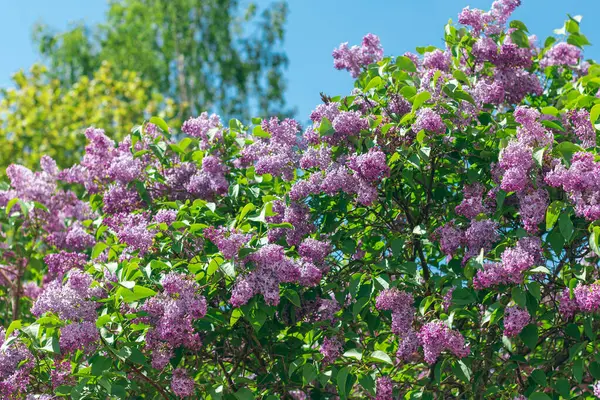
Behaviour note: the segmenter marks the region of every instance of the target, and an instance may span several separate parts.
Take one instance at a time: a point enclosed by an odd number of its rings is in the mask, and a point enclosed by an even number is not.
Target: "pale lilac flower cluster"
[[[323,364],[329,364],[335,362],[336,359],[339,358],[342,353],[343,349],[343,344],[338,337],[334,337],[330,338],[328,337],[324,337],[323,342],[320,349],[320,352],[323,356]]]
[[[109,186],[107,190],[104,192],[103,203],[103,211],[108,214],[127,213],[134,211],[142,206],[142,202],[137,191],[132,189],[130,189],[122,185],[118,184]]]
[[[551,66],[565,66],[563,65],[572,66],[577,66],[580,62],[582,55],[582,50],[572,44],[561,42],[556,44],[544,54],[544,56],[540,62],[540,67],[545,68]]]
[[[396,288],[392,288],[381,292],[376,299],[376,308],[380,310],[392,311],[392,320],[391,329],[393,333],[397,335],[400,340],[399,347],[396,355],[399,360],[408,360],[416,351],[420,343],[419,338],[412,326],[415,316],[414,299],[411,294],[401,291]]]
[[[464,233],[464,242],[467,248],[463,260],[463,264],[471,258],[480,254],[483,248],[484,254],[490,251],[493,245],[499,238],[498,231],[498,222],[488,219],[477,221],[474,219]]]
[[[387,376],[383,376],[378,378],[376,382],[376,396],[375,400],[393,400],[393,383],[391,379]]]
[[[172,223],[176,221],[177,217],[177,211],[173,210],[161,209],[155,215],[153,219],[153,223],[156,224],[161,224],[163,223],[167,225],[167,226],[172,224]]]
[[[382,59],[383,55],[383,49],[381,46],[379,37],[370,33],[363,37],[361,46],[356,46],[348,47],[348,43],[343,43],[336,49],[332,53],[334,60],[334,67],[339,70],[343,69],[348,70],[353,78],[355,78],[359,76],[363,67]]]
[[[561,315],[567,320],[574,316],[578,311],[578,307],[577,302],[575,298],[571,298],[569,288],[564,288],[559,298],[559,310]]]
[[[280,300],[279,286],[281,283],[296,282],[300,280],[302,276],[302,272],[297,262],[290,258],[284,255],[284,247],[274,244],[270,244],[260,248],[259,250],[246,257],[244,261],[247,265],[250,263],[254,265],[254,269],[245,276],[238,279],[233,289],[230,302],[235,308],[245,304],[254,296],[261,293],[266,303],[270,305],[278,305]]]
[[[480,183],[477,183],[472,185],[467,185],[463,190],[463,199],[460,205],[455,208],[455,212],[460,215],[467,217],[469,219],[473,219],[482,213],[486,211],[483,206],[482,200],[485,189]]]
[[[596,132],[590,121],[590,115],[588,111],[584,109],[579,110],[572,110],[567,112],[564,116],[564,123],[565,127],[569,127],[585,148],[596,147]]]
[[[592,386],[594,396],[597,396],[595,397],[600,398],[600,381],[598,381]]]
[[[464,241],[464,232],[459,228],[455,226],[454,220],[453,220],[440,227],[435,230],[434,234],[434,238],[440,241],[440,247],[443,253],[447,256],[448,260],[452,258],[459,248],[463,245]]]
[[[52,388],[55,389],[62,385],[74,385],[76,381],[75,377],[71,375],[71,365],[70,360],[66,359],[61,361],[55,360],[54,370],[53,368],[50,373],[50,377],[52,384]]]
[[[451,329],[441,321],[434,321],[426,324],[422,327],[418,335],[422,343],[424,352],[424,359],[429,364],[434,364],[443,351],[449,351],[457,357],[462,358],[468,356],[470,352],[470,348],[460,333]]]
[[[311,238],[305,238],[302,242],[298,248],[298,253],[304,258],[318,265],[323,263],[326,257],[331,251],[331,246],[329,242],[325,241],[321,241]]]
[[[577,215],[592,221],[600,218],[600,163],[594,161],[594,154],[585,152],[578,152],[573,156],[570,168],[565,168],[563,164],[559,164],[545,176],[545,182],[554,187],[562,187],[575,207],[575,211]]]
[[[219,115],[213,114],[209,116],[207,112],[203,112],[199,117],[191,118],[184,122],[181,129],[183,133],[200,139],[200,149],[209,149],[211,142],[213,142],[222,139],[223,129]]]
[[[214,200],[216,196],[221,196],[227,193],[229,186],[226,176],[228,168],[224,166],[221,160],[217,156],[208,155],[202,161],[202,166],[199,170],[194,163],[188,162],[181,162],[167,169],[164,174],[165,178],[165,184],[158,184],[156,188],[158,191],[170,199],[177,200],[193,199],[198,198],[206,200]]]
[[[6,332],[4,328],[0,326],[0,394],[3,399],[11,399],[20,394],[25,393],[30,380],[30,372],[34,366],[34,357],[24,344],[19,339],[5,344],[6,338]],[[7,340],[14,340],[15,331]]]
[[[516,122],[520,124],[517,130],[517,138],[519,142],[531,148],[546,147],[544,146],[551,147],[554,139],[553,135],[549,130],[544,127],[540,121],[541,114],[538,110],[525,106],[518,106],[515,110],[513,114]]]
[[[138,250],[140,255],[143,255],[149,251],[152,246],[155,232],[148,228],[149,223],[148,216],[144,213],[135,214],[125,213],[120,213],[105,218],[103,223],[107,226],[115,233],[121,242],[127,244],[129,253]]]
[[[269,174],[280,177],[288,181],[293,179],[298,157],[295,151],[298,145],[298,134],[300,130],[298,123],[292,119],[287,119],[280,121],[276,116],[268,120],[263,120],[261,125],[262,129],[270,135],[269,139],[263,138],[259,138],[252,144],[243,148],[239,162],[241,166],[247,166],[254,165],[257,174]]]
[[[172,372],[171,388],[173,392],[177,397],[182,398],[194,395],[194,379],[189,376],[187,371],[183,368],[177,368]]]
[[[530,314],[525,310],[522,309],[517,306],[510,306],[505,309],[504,322],[504,335],[508,337],[513,337],[519,334],[528,323],[530,322],[531,318]]]
[[[199,335],[193,327],[193,321],[205,317],[207,310],[207,304],[205,298],[198,293],[200,289],[193,277],[171,271],[161,279],[162,291],[147,301],[142,305],[141,310],[146,312],[149,316],[142,318],[152,326],[146,335],[147,347],[152,350],[152,364],[154,368],[160,369],[164,368],[174,354],[176,348],[182,346],[192,350],[198,350],[202,344]]]
[[[549,197],[548,192],[544,189],[538,189],[536,190],[530,190],[522,192],[518,194],[519,204],[519,213],[525,229],[528,233],[533,234],[537,233],[539,229],[538,225],[545,220],[546,209],[547,209],[549,202]]]
[[[97,286],[92,288],[93,277],[89,274],[76,269],[70,269],[67,281],[64,285],[58,280],[53,281],[45,287],[43,292],[39,295],[31,309],[33,315],[40,316],[47,312],[52,312],[56,314],[63,320],[69,320],[71,323],[62,328],[59,344],[62,351],[69,353],[79,350],[89,350],[93,344],[99,340],[99,334],[95,324],[97,317],[96,310],[101,304],[93,299],[103,297],[103,290]]]
[[[478,290],[501,284],[518,284],[522,282],[524,272],[542,261],[542,252],[541,241],[539,237],[526,237],[520,239],[514,247],[504,250],[501,256],[501,262],[485,263],[483,270],[478,270],[476,275],[473,279],[473,286]]]
[[[500,33],[503,29],[510,16],[521,3],[521,0],[497,0],[493,2],[491,10],[487,12],[485,12],[479,9],[470,9],[469,7],[465,7],[458,16],[458,23],[469,26],[473,29],[474,36],[477,36],[483,32],[487,35],[492,35]]]
[[[86,321],[81,322],[74,322],[61,328],[61,333],[59,341],[59,345],[62,352],[66,352],[68,354],[73,353],[78,350],[90,352],[94,347],[94,344],[99,341],[100,337],[99,332],[94,322]]]
[[[451,60],[452,60],[451,55],[449,51],[444,51],[437,49],[430,52],[425,53],[423,59],[422,65],[424,68],[445,71],[447,72],[450,68]]]
[[[241,248],[245,246],[253,236],[250,234],[244,234],[235,229],[228,229],[222,226],[217,228],[209,227],[204,230],[204,236],[215,244],[225,259],[232,259],[236,258]]]
[[[49,254],[44,257],[44,261],[48,267],[48,272],[44,278],[47,282],[55,279],[62,280],[64,274],[73,269],[83,269],[87,262],[87,254],[61,251],[59,253]]]
[[[266,218],[268,223],[290,223],[293,227],[292,229],[286,228],[279,228],[269,229],[268,233],[268,238],[270,242],[275,242],[285,235],[288,245],[292,246],[296,246],[300,244],[304,237],[314,231],[314,225],[311,219],[310,208],[305,204],[294,201],[288,207],[283,201],[277,200],[273,202],[272,211],[277,214]]]
[[[534,165],[532,149],[528,146],[519,141],[511,141],[501,154],[498,166],[503,172],[502,180],[500,185],[501,189],[508,192],[512,191],[519,192],[525,189],[530,182],[529,177],[529,172]]]
[[[435,111],[431,108],[421,108],[417,113],[417,118],[415,122],[412,126],[412,130],[416,132],[423,130],[433,133],[438,134],[444,134],[446,130],[446,127],[440,115]]]

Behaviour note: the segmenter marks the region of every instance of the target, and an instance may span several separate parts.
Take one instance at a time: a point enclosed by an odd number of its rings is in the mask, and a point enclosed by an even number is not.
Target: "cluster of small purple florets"
[[[587,285],[579,283],[573,290],[573,296],[571,297],[570,288],[565,288],[560,296],[559,309],[564,318],[568,319],[575,315],[577,312],[592,313],[600,310],[600,284],[595,283]]]
[[[476,275],[473,279],[473,286],[478,290],[502,284],[518,284],[522,282],[524,272],[531,268],[536,264],[541,262],[542,258],[541,240],[537,237],[526,237],[519,240],[515,247],[509,248],[502,253],[501,262],[494,262],[486,263],[482,269],[477,271]]]
[[[470,348],[460,333],[451,329],[441,321],[433,321],[424,325],[418,333],[418,337],[422,344],[424,352],[424,358],[427,363],[434,364],[437,360],[441,353],[445,350],[450,352],[459,358],[467,357],[470,352]]]
[[[473,257],[479,255],[482,251],[486,253],[491,250],[494,243],[499,239],[497,222],[490,219],[484,219],[482,220],[472,220],[469,225],[464,231],[455,225],[454,221],[449,222],[436,230],[434,235],[439,241],[442,252],[446,254],[448,259],[452,258],[460,247],[466,247],[463,259],[463,264]]]
[[[252,236],[251,234],[244,234],[234,229],[230,230],[224,227],[215,228],[213,227],[209,227],[204,230],[204,236],[215,244],[219,250],[223,255],[225,259],[233,259],[237,257],[240,249],[248,243]]]
[[[513,337],[519,334],[527,324],[529,324],[531,317],[527,311],[520,308],[516,306],[512,306],[505,309],[504,322],[504,335],[508,337]]]
[[[31,313],[36,316],[41,316],[47,312],[51,312],[57,315],[64,321],[71,322],[62,328],[59,343],[61,351],[69,354],[79,350],[90,350],[93,344],[99,340],[99,333],[95,323],[97,316],[96,309],[101,305],[94,299],[102,297],[104,293],[101,287],[92,285],[94,280],[91,275],[76,268],[70,270],[68,277],[65,283],[57,279],[45,286],[43,292],[39,295],[31,309]]]
[[[22,342],[18,340],[14,341],[15,332],[7,338],[5,329],[0,326],[0,395],[4,398],[13,398],[12,396],[18,393],[24,393],[30,380],[30,372],[34,366],[33,355]],[[13,341],[5,343],[6,339]]]
[[[391,329],[393,333],[397,335],[400,340],[399,348],[396,355],[399,360],[409,360],[417,350],[420,343],[416,333],[412,327],[415,314],[414,299],[411,294],[392,288],[381,292],[376,299],[376,308],[380,310],[392,311],[392,320]]]
[[[358,77],[364,67],[380,60],[383,56],[383,48],[381,47],[379,38],[376,35],[368,34],[363,38],[361,46],[356,46],[348,47],[348,43],[343,43],[338,48],[333,51],[334,67],[339,70],[344,69],[349,71],[353,78]]]
[[[146,335],[147,346],[152,352],[152,367],[159,369],[163,369],[174,355],[174,350],[181,346],[193,350],[198,350],[202,343],[199,335],[195,330],[193,325],[194,321],[204,317],[207,311],[207,304],[205,298],[199,294],[199,287],[193,277],[171,271],[160,280],[163,287],[162,292],[151,298],[142,305],[141,310],[146,312],[148,316],[141,319],[150,324],[151,328]]]

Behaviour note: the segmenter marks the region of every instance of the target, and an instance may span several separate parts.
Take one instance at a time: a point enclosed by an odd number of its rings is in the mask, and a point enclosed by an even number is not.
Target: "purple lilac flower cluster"
[[[509,248],[502,253],[501,262],[485,263],[483,270],[478,270],[476,275],[473,279],[473,286],[479,290],[502,284],[518,284],[522,282],[524,272],[542,261],[542,252],[541,241],[539,237],[526,237],[519,240],[515,247]]]
[[[147,347],[152,351],[152,367],[159,369],[163,369],[174,355],[174,350],[181,346],[197,351],[202,345],[199,334],[194,330],[193,321],[205,317],[207,310],[207,304],[205,298],[198,293],[200,289],[193,277],[171,271],[161,279],[162,291],[147,301],[142,305],[141,310],[146,312],[149,316],[142,319],[152,326],[146,336]]]
[[[393,383],[391,379],[387,376],[383,376],[378,378],[376,382],[376,396],[375,400],[393,400]]]
[[[444,350],[449,351],[457,357],[462,358],[468,356],[470,352],[470,348],[460,333],[451,329],[441,321],[434,321],[426,324],[422,327],[418,335],[423,347],[425,361],[430,364],[434,364],[440,355]]]
[[[376,308],[380,310],[392,311],[392,322],[391,326],[392,332],[398,336],[401,341],[397,353],[397,358],[403,360],[408,360],[416,351],[420,343],[416,333],[412,327],[415,315],[414,299],[411,294],[392,288],[381,292],[376,299]]]
[[[568,194],[569,198],[575,207],[575,213],[580,216],[592,221],[600,218],[600,163],[594,161],[594,155],[586,152],[578,152],[572,158],[570,167],[567,169],[562,163],[555,166],[556,167],[545,176],[545,180],[550,186],[557,187],[561,187]]]
[[[235,229],[230,230],[224,227],[215,228],[213,227],[209,227],[204,230],[204,236],[215,244],[225,259],[232,259],[236,258],[241,248],[245,246],[250,240],[252,236],[251,234],[244,234]]]
[[[2,398],[11,399],[20,393],[25,393],[30,380],[30,373],[34,366],[34,357],[24,344],[18,340],[14,341],[15,331],[7,340],[5,328],[0,327],[0,394]]]
[[[321,346],[320,352],[323,356],[323,363],[328,364],[335,362],[336,359],[339,358],[343,351],[343,344],[338,337],[325,337]]]
[[[527,311],[520,308],[516,306],[512,306],[505,309],[504,324],[504,335],[508,337],[513,337],[519,334],[527,324],[529,324],[531,317]]]
[[[334,67],[339,70],[345,69],[349,71],[353,78],[355,78],[359,76],[363,67],[380,60],[383,56],[383,49],[377,36],[370,33],[363,37],[361,46],[356,46],[348,47],[348,43],[343,43],[338,48],[333,51]]]

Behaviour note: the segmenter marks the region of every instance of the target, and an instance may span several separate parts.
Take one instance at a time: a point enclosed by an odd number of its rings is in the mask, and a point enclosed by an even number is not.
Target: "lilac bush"
[[[466,8],[444,30],[445,48],[423,47],[396,57],[385,56],[379,38],[369,33],[358,47],[343,44],[333,52],[334,68],[348,71],[355,79],[354,89],[346,96],[323,95],[305,127],[293,119],[254,119],[247,125],[234,119],[226,125],[218,115],[205,113],[188,119],[179,130],[154,116],[117,144],[97,126],[85,131],[88,144],[81,162],[61,171],[50,157],[42,157],[39,172],[14,164],[7,169],[8,182],[0,187],[0,289],[4,299],[0,314],[0,397],[8,399],[119,399],[427,399],[470,398],[527,399],[592,398],[600,393],[600,360],[597,348],[600,304],[600,163],[597,152],[597,120],[600,115],[600,67],[582,57],[588,40],[580,31],[580,17],[569,17],[559,35],[540,42],[521,21],[509,20],[520,0],[496,0],[489,11]]]

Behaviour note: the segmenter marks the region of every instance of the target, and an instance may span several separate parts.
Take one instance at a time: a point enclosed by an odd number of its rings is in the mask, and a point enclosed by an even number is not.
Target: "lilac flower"
[[[472,52],[478,62],[483,62],[487,61],[494,62],[498,56],[498,46],[495,41],[491,38],[487,37],[483,37],[478,39],[476,43],[473,45]]]
[[[82,323],[77,322],[67,325],[61,329],[61,333],[59,341],[61,352],[65,352],[68,354],[73,353],[78,350],[89,351],[92,349],[94,344],[99,341],[100,337],[98,329],[94,322],[86,321],[80,322]]]
[[[187,371],[183,368],[178,368],[173,371],[171,383],[171,388],[174,394],[180,398],[188,397],[193,395],[195,391],[194,388],[194,379],[189,376]]]
[[[15,398],[21,393],[25,393],[30,379],[30,371],[34,368],[33,356],[24,344],[19,340],[14,340],[15,332],[11,335],[12,342],[5,343],[6,336],[6,332],[4,328],[0,326],[0,396],[7,399]]]
[[[66,359],[61,361],[55,360],[55,367],[51,370],[50,375],[51,380],[52,384],[52,388],[55,389],[62,385],[75,385],[75,377],[71,375],[71,365],[70,360]]]
[[[404,337],[411,329],[415,314],[414,299],[412,295],[408,293],[400,291],[395,288],[381,291],[376,300],[376,308],[380,310],[387,310],[392,312],[392,332],[401,337]]]
[[[222,124],[219,116],[213,113],[209,116],[207,112],[203,112],[199,117],[193,118],[189,118],[182,126],[182,132],[186,134],[201,139],[201,149],[207,149],[210,145],[210,141],[220,140],[222,137]]]
[[[153,243],[155,232],[148,229],[148,220],[146,214],[138,214],[120,213],[109,217],[105,218],[104,222],[118,237],[120,241],[128,245],[130,251],[139,250],[139,254],[143,255],[149,251]]]
[[[451,62],[451,54],[447,51],[442,51],[437,49],[430,52],[425,53],[423,60],[423,67],[429,69],[435,69],[448,72]]]
[[[213,227],[209,227],[204,230],[204,236],[215,244],[225,259],[232,259],[236,258],[240,249],[248,243],[252,236],[251,234],[241,234],[237,229],[229,230],[224,227],[215,228]]]
[[[434,364],[443,350],[449,351],[459,358],[467,357],[470,352],[469,344],[465,344],[464,339],[460,333],[452,330],[441,321],[434,321],[426,324],[422,327],[418,335],[423,345],[425,361],[429,364]]]
[[[463,262],[465,262],[472,257],[480,254],[481,249],[485,253],[491,250],[493,243],[498,240],[498,236],[497,229],[498,227],[496,222],[488,219],[489,220],[472,221],[469,227],[465,232],[464,236],[464,240],[467,246],[467,250],[464,257]]]
[[[538,225],[545,220],[546,210],[549,203],[549,197],[548,193],[544,188],[523,193],[518,194],[519,202],[519,213],[524,226],[528,233],[533,234],[538,233]]]
[[[160,209],[156,214],[153,219],[153,223],[157,224],[161,224],[163,223],[167,225],[170,225],[177,220],[177,211],[173,210]]]
[[[331,251],[331,246],[329,242],[325,241],[319,241],[315,239],[309,238],[304,239],[298,248],[298,252],[302,257],[311,261],[316,264],[321,264],[324,262],[325,258]]]
[[[554,139],[553,134],[543,126],[540,121],[540,112],[534,109],[524,106],[518,106],[514,113],[515,121],[522,125],[517,130],[517,136],[519,143],[533,148],[538,147],[551,147]]]
[[[334,67],[339,70],[345,69],[349,71],[354,79],[359,76],[362,68],[372,63],[379,61],[383,56],[383,48],[381,47],[379,38],[375,35],[368,33],[363,39],[361,46],[353,46],[350,48],[347,43],[343,43],[336,49],[332,53],[334,60]]]
[[[432,133],[440,134],[444,134],[446,130],[446,127],[442,119],[439,114],[430,108],[421,108],[417,113],[417,118],[415,122],[412,127],[413,131],[418,132],[422,130],[425,130]]]
[[[74,253],[62,251],[55,254],[49,254],[44,257],[44,261],[48,266],[48,273],[47,275],[49,280],[57,279],[62,280],[63,275],[72,269],[78,269],[82,270],[87,262],[87,255],[80,253]]]
[[[247,256],[244,262],[253,264],[255,268],[247,275],[237,281],[234,287],[230,301],[233,307],[238,307],[247,303],[255,294],[262,294],[266,303],[270,305],[278,305],[280,300],[279,285],[282,283],[299,281],[301,274],[301,270],[296,262],[284,254],[284,248],[278,245],[270,244],[260,248],[259,250]]]
[[[600,398],[600,381],[598,381],[592,386],[594,396]]]
[[[379,377],[376,382],[376,396],[375,400],[393,400],[393,382],[389,377],[385,376],[383,377]]]
[[[447,255],[450,259],[454,255],[464,242],[464,232],[462,231],[454,225],[454,221],[451,221],[446,224],[438,228],[435,232],[434,237],[438,239],[440,243],[440,247],[443,253]]]
[[[142,203],[137,191],[133,190],[121,185],[112,185],[105,191],[103,200],[104,204],[103,211],[108,214],[125,213],[129,213],[141,207]]]
[[[388,166],[385,153],[375,148],[371,148],[368,152],[360,155],[355,154],[351,156],[348,162],[348,166],[354,171],[363,179],[369,182],[378,182],[384,177],[389,176],[390,170]]]
[[[321,346],[320,351],[323,356],[323,364],[329,364],[333,362],[338,358],[339,358],[342,353],[343,349],[343,343],[336,337],[331,338],[325,337]]]
[[[163,361],[169,359],[173,350],[182,345],[191,350],[198,350],[202,344],[199,336],[193,326],[194,320],[202,318],[207,314],[207,304],[205,298],[198,293],[200,289],[193,277],[182,274],[171,272],[160,279],[164,290],[147,301],[140,308],[149,315],[143,319],[152,326],[146,336],[147,346],[153,350],[153,365],[160,367],[166,365]]]
[[[498,81],[493,81],[489,83],[484,80],[480,80],[476,85],[473,93],[475,98],[479,103],[484,104],[491,104],[498,105],[503,103],[505,99],[505,90],[503,85]]]
[[[578,65],[582,56],[582,50],[572,44],[561,42],[556,44],[549,50],[545,53],[543,58],[540,62],[540,67],[545,68],[550,66],[561,65],[574,66]]]
[[[559,310],[564,319],[568,320],[574,316],[577,311],[579,311],[576,299],[570,297],[570,292],[569,288],[564,288],[560,296],[559,301]]]
[[[460,205],[455,208],[455,212],[460,215],[462,215],[470,219],[473,219],[482,213],[486,213],[482,203],[483,193],[485,189],[481,184],[477,183],[473,185],[468,185],[464,187],[463,194],[463,200]]]
[[[569,127],[581,142],[585,148],[596,147],[596,132],[590,121],[590,115],[588,111],[584,109],[579,110],[572,110],[567,112],[564,119],[565,125]]]
[[[531,318],[528,312],[516,306],[512,306],[505,309],[504,324],[504,335],[508,337],[513,337],[519,334],[526,325],[530,322]]]

